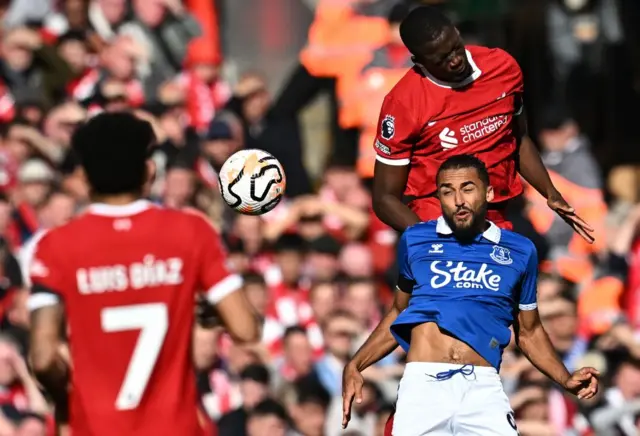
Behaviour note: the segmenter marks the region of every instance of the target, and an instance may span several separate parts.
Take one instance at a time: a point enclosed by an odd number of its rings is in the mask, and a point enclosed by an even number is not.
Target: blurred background
[[[504,47],[518,60],[524,72],[530,131],[558,188],[578,213],[596,228],[596,244],[588,246],[546,208],[546,201],[530,190],[511,206],[515,229],[533,239],[540,255],[539,308],[552,342],[570,370],[583,365],[596,366],[604,376],[599,397],[585,403],[564,395],[536,371],[513,345],[505,354],[501,372],[522,435],[640,435],[640,136],[637,121],[640,115],[640,3],[634,0],[77,0],[2,0],[0,8],[0,435],[53,435],[51,407],[29,373],[24,358],[30,321],[25,305],[29,284],[23,273],[41,231],[66,223],[88,204],[88,189],[68,143],[76,126],[98,112],[130,109],[153,122],[160,142],[153,157],[159,169],[152,200],[172,208],[195,207],[204,212],[225,237],[231,268],[244,275],[247,298],[265,318],[264,341],[253,346],[236,347],[210,318],[208,309],[199,303],[192,350],[204,407],[220,435],[379,435],[393,403],[405,356],[399,351],[367,370],[363,403],[357,405],[348,431],[341,431],[341,372],[344,364],[373,329],[393,297],[396,276],[394,256],[397,234],[380,222],[372,212],[369,188],[374,162],[372,142],[383,97],[412,64],[399,39],[398,26],[411,7],[426,3],[447,11],[468,43]],[[230,153],[243,148],[261,148],[275,155],[284,165],[288,180],[286,200],[264,217],[239,216],[224,205],[217,191],[217,172]]]

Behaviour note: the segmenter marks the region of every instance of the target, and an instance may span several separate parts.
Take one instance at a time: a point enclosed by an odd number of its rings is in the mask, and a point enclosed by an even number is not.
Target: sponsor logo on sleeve
[[[376,140],[375,143],[375,148],[381,152],[382,153],[387,155],[391,155],[391,151],[390,147],[384,144],[383,144],[378,140]]]
[[[381,126],[381,137],[386,140],[390,140],[394,137],[395,131],[395,118],[390,115],[386,115],[382,121]]]

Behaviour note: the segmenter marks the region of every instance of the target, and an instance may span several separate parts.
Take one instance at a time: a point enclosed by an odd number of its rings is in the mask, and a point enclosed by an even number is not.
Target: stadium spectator
[[[261,365],[254,364],[246,367],[240,374],[240,389],[242,397],[242,407],[234,410],[222,416],[219,421],[219,430],[221,434],[232,436],[245,434],[245,429],[248,425],[249,417],[253,411],[259,407],[262,402],[266,400],[269,394],[270,380],[268,369]]]

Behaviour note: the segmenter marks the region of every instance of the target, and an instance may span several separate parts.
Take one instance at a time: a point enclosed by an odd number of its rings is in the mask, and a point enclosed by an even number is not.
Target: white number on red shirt
[[[163,344],[168,328],[168,312],[165,303],[144,304],[106,308],[101,311],[101,324],[104,332],[118,332],[132,330],[141,330],[136,344],[115,404],[117,410],[129,410],[134,409],[139,405]]]

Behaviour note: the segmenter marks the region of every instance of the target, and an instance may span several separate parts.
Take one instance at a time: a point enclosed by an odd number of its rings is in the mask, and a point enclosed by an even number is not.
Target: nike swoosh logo
[[[436,124],[438,122],[436,121],[430,121],[432,122],[428,122],[428,127],[430,127]]]

